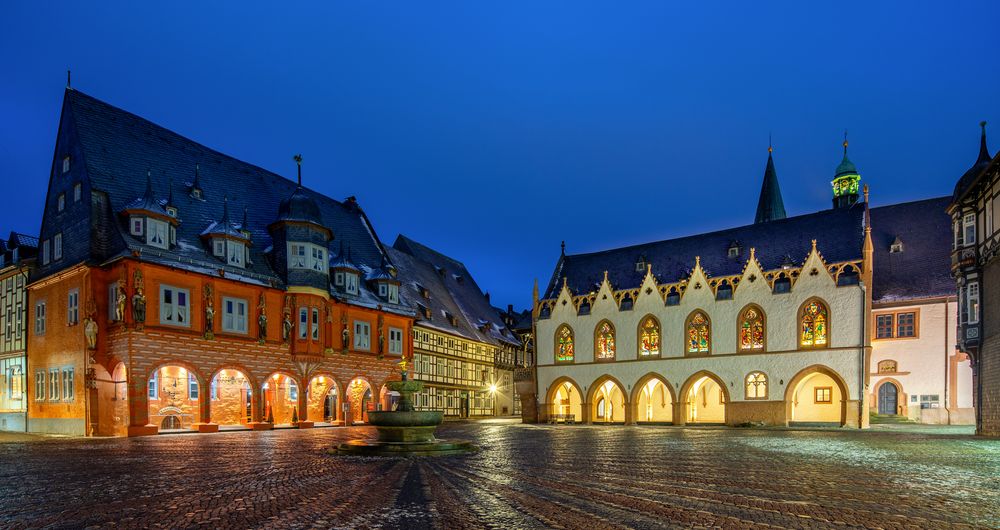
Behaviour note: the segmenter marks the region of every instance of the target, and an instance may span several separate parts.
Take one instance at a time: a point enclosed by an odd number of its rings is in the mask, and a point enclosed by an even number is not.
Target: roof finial
[[[298,187],[302,188],[302,181],[301,164],[303,159],[301,154],[295,154],[293,160],[297,163],[298,175]]]
[[[768,152],[771,153],[773,152],[773,148],[772,137],[771,133],[769,131],[769,141]]]
[[[224,227],[228,228],[229,221],[228,206],[228,193],[224,197],[224,205],[223,214],[221,222],[224,226]]]
[[[71,88],[71,70],[69,69],[67,69],[67,82],[66,87],[67,89]]]
[[[981,135],[981,142],[979,160],[978,158],[977,163],[984,162],[988,162],[992,157],[990,156],[986,141],[986,129],[985,129],[987,122],[985,121],[981,121],[980,124],[982,130]]]
[[[843,144],[844,150],[844,154],[845,158],[847,156],[848,142],[848,132],[846,128],[844,131],[844,139]]]
[[[565,256],[565,249],[566,245],[564,239],[561,243],[561,255]]]

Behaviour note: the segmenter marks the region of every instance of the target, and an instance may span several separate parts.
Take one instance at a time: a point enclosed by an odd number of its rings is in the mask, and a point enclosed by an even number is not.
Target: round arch
[[[825,349],[830,347],[832,332],[832,318],[829,304],[821,298],[814,296],[805,300],[799,307],[797,311],[796,323],[797,327],[796,332],[796,343],[800,349]],[[824,311],[824,323],[825,329],[823,343],[819,344],[817,338],[813,344],[805,344],[804,327],[807,307],[814,302],[820,305]],[[818,332],[814,328],[813,333]]]
[[[254,397],[258,387],[257,382],[250,373],[246,370],[234,365],[226,365],[218,368],[213,372],[209,387],[209,398],[211,402],[211,422],[223,426],[232,426],[247,425],[252,421],[254,405]]]
[[[263,421],[275,425],[290,424],[303,419],[298,417],[298,405],[303,388],[301,380],[290,372],[283,370],[276,370],[263,379],[260,386],[260,391],[263,398]]]
[[[823,423],[837,423],[842,426],[846,424],[847,416],[847,402],[849,398],[848,386],[839,373],[825,365],[815,364],[801,370],[787,383],[784,397],[786,408],[786,422]]]
[[[728,403],[732,402],[728,388],[719,376],[707,370],[701,370],[689,377],[682,386],[680,394],[681,402],[681,411],[685,424],[705,423],[709,424],[728,423],[729,413]]]
[[[225,363],[216,366],[210,373],[211,377],[209,381],[215,378],[218,374],[224,370],[231,370],[240,372],[247,380],[250,385],[256,390],[262,383],[257,378],[250,369],[243,365],[238,363]]]
[[[617,358],[617,332],[614,323],[607,319],[601,319],[594,328],[593,344],[594,362],[614,362]],[[606,324],[610,334],[610,342],[609,346],[611,351],[611,357],[599,358],[600,346],[603,334],[602,329]]]
[[[311,374],[305,389],[306,393],[304,397],[307,401],[306,420],[316,423],[328,423],[335,424],[341,420],[343,399],[343,386],[334,376],[332,372],[326,371],[318,371]]]
[[[878,382],[873,385],[870,399],[871,407],[880,414],[884,414],[881,410],[879,398],[882,387],[886,384],[890,384],[896,387],[896,411],[890,414],[907,415],[909,402],[908,395],[904,390],[902,383],[893,377],[883,377]]]
[[[149,422],[162,430],[182,430],[191,428],[202,419],[202,401],[207,402],[207,386],[204,378],[199,369],[189,362],[175,360],[165,360],[154,365],[146,374],[146,393]],[[192,385],[192,375],[195,381]]]
[[[657,372],[650,372],[640,378],[633,387],[629,401],[631,403],[632,413],[631,417],[638,423],[673,423],[674,405],[677,401],[674,389],[667,379]]]
[[[767,316],[763,309],[757,303],[747,303],[737,314],[736,328],[737,338],[737,351],[741,353],[761,353],[767,351]],[[749,310],[755,311],[759,319],[762,333],[760,338],[759,347],[755,347],[757,342],[752,329],[748,330],[750,334],[749,341],[745,342],[743,324],[746,319],[747,313]]]
[[[374,410],[374,402],[377,398],[374,387],[368,378],[362,375],[355,375],[350,381],[344,389],[345,395],[345,402],[349,407],[348,415],[345,418],[345,424],[349,425],[357,423],[367,423],[368,419],[367,413],[371,410]]]
[[[711,355],[712,349],[712,322],[707,312],[697,307],[687,315],[684,322],[684,327],[682,337],[682,351],[685,356],[692,356]],[[691,335],[693,320],[700,315],[704,320],[704,343],[699,342],[697,347],[698,351],[692,351],[692,339]]]
[[[590,385],[585,404],[589,411],[590,423],[627,423],[631,422],[630,404],[625,386],[616,378],[608,374],[599,377]],[[604,399],[603,408],[600,400]]]
[[[637,339],[636,344],[637,349],[636,354],[636,359],[653,358],[657,358],[662,356],[663,346],[663,329],[660,321],[653,313],[648,313],[640,319],[636,329],[636,335]],[[651,320],[655,326],[655,353],[653,352],[654,348],[654,344],[645,344],[643,331],[646,323]],[[651,350],[648,355],[643,352],[647,350]]]
[[[550,385],[547,391],[545,404],[550,420],[559,421],[583,421],[583,399],[585,395],[576,381],[567,376],[561,376],[554,380]]]

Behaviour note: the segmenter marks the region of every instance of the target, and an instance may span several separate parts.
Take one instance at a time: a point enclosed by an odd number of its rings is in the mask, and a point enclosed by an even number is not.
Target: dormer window
[[[177,217],[178,211],[176,207],[170,206],[166,206],[166,211],[170,217],[175,218]]]
[[[345,278],[345,292],[349,294],[356,295],[358,294],[358,281],[359,277],[357,273],[351,272],[344,272]]]
[[[217,257],[221,258],[225,256],[225,241],[222,239],[215,239],[213,245],[213,255]]]
[[[195,199],[201,200],[203,199],[202,190],[198,188],[192,188],[190,193],[191,197]]]
[[[232,241],[227,241],[227,261],[229,265],[244,268],[245,253],[246,255],[245,245]]]
[[[60,212],[64,211],[65,207],[65,195],[64,193],[60,193],[57,198],[57,211]]]
[[[635,272],[645,272],[647,267],[647,263],[644,256],[639,258],[635,264]]]
[[[167,249],[169,238],[167,222],[151,218],[147,218],[146,244],[159,248]]]
[[[432,314],[430,309],[422,304],[417,303],[418,311],[422,317],[428,320],[432,318]]]
[[[899,253],[903,252],[903,244],[900,238],[896,237],[892,244],[890,246],[890,253]]]
[[[383,280],[377,281],[378,289],[378,293],[379,297],[391,303],[399,303],[399,285]]]
[[[388,284],[388,301],[391,303],[399,303],[399,286],[396,284]]]
[[[741,251],[739,244],[734,242],[728,248],[728,252],[727,254],[729,258],[739,258]]]
[[[383,298],[387,298],[388,294],[388,284],[385,282],[379,282],[378,286],[379,292],[379,296]]]
[[[130,223],[130,234],[134,236],[142,236],[144,232],[144,227],[143,218],[133,217]]]
[[[70,156],[66,156],[63,158],[62,165],[62,173],[64,174],[69,172],[70,170]]]
[[[321,248],[313,246],[311,250],[311,268],[316,271],[323,272],[326,266],[325,251]]]

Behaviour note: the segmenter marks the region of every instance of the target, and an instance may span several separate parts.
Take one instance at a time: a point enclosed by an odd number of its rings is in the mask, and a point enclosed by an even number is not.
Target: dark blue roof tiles
[[[278,211],[278,221],[296,221],[305,222],[323,225],[323,220],[319,206],[314,198],[302,188],[298,187],[289,198],[281,201]]]
[[[786,218],[787,215],[785,210],[771,150],[769,148],[769,153],[759,198],[755,219],[755,223],[769,222],[769,221]]]
[[[605,270],[613,289],[639,288],[647,270],[636,270],[636,256],[644,255],[659,283],[673,283],[689,277],[698,256],[704,272],[711,277],[741,274],[748,257],[748,248],[755,248],[758,261],[765,270],[779,269],[788,258],[798,265],[803,262],[811,250],[813,238],[817,240],[817,247],[828,263],[861,259],[864,234],[864,204],[859,203],[851,207],[824,211],[703,234],[591,253],[563,256],[542,298],[557,298],[564,276],[573,295],[595,291],[602,281]],[[730,243],[738,240],[743,250],[740,259],[729,258]]]
[[[361,269],[354,263],[350,256],[351,250],[349,245],[345,251],[344,245],[342,243],[337,254],[330,253],[330,269],[340,269],[356,271],[360,273]]]
[[[951,197],[940,197],[871,209],[872,241],[874,249],[873,288],[873,302],[890,302],[949,296],[955,296],[955,284],[950,274],[950,251],[952,243],[951,218],[945,211]],[[892,252],[892,244],[897,241],[902,244],[900,252]]]
[[[979,153],[977,159],[970,169],[966,171],[956,184],[953,192],[952,201],[958,201],[986,169],[990,164],[992,158],[989,153],[986,136],[986,122],[980,122],[981,133]]]
[[[202,145],[129,112],[115,107],[75,90],[67,90],[68,116],[72,119],[79,136],[87,173],[93,189],[107,193],[113,212],[121,211],[126,204],[144,195],[146,183],[143,177],[150,169],[153,189],[166,198],[172,193],[181,223],[177,230],[178,245],[169,251],[178,263],[194,260],[209,264],[216,263],[199,239],[205,228],[218,220],[224,197],[228,196],[230,208],[247,209],[249,226],[254,244],[251,250],[252,272],[271,276],[278,280],[261,251],[274,245],[266,228],[277,220],[282,202],[288,202],[288,213],[321,220],[323,225],[333,232],[335,240],[351,243],[353,262],[359,266],[377,267],[384,258],[380,246],[361,209],[354,202],[349,206],[305,188],[300,189],[297,183],[254,165],[236,159]],[[123,253],[127,250],[120,241],[128,241],[127,246],[146,249],[144,243],[125,235],[125,238],[111,238],[109,254]],[[197,166],[197,185],[202,191],[201,199],[190,196]],[[123,224],[117,227],[124,236],[126,228]]]
[[[121,211],[139,211],[146,212],[165,217],[169,216],[164,206],[165,203],[157,199],[153,191],[151,177],[151,172],[147,171],[146,180],[146,188],[142,196],[138,197],[124,205]]]

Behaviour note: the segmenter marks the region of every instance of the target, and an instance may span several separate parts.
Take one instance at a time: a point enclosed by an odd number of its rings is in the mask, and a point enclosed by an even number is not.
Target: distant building
[[[972,361],[976,410],[977,434],[1000,437],[1000,261],[997,257],[1000,249],[1000,157],[991,156],[987,146],[985,125],[983,121],[978,157],[970,169],[957,181],[948,211],[953,222],[953,235],[951,259],[952,272],[957,284],[959,315],[957,325],[958,348],[969,355]]]
[[[953,280],[950,275],[949,243],[952,237],[950,216],[945,212],[951,197],[942,197],[871,209],[872,239],[874,251],[871,381],[871,408],[882,415],[901,415],[922,423],[974,424],[972,372],[968,355],[956,349],[956,324],[958,309]]]
[[[308,189],[293,181],[213,150],[133,114],[71,89],[66,89],[41,227],[39,267],[29,287],[28,408],[30,431],[84,435],[141,435],[181,429],[210,432],[223,428],[269,429],[276,425],[308,427],[316,423],[365,423],[368,411],[394,405],[384,383],[399,378],[398,361],[411,355],[413,310],[400,297],[397,271],[354,197],[339,202]]]
[[[0,431],[26,431],[26,420],[27,400],[25,375],[27,366],[26,349],[28,337],[28,294],[27,287],[38,249],[38,240],[34,237],[12,232],[6,240],[0,238],[0,334],[0,409]]]
[[[519,415],[521,405],[513,383],[514,362],[522,348],[521,339],[509,329],[501,317],[490,304],[488,296],[483,293],[464,264],[403,236],[399,236],[388,252],[393,261],[406,276],[401,288],[406,299],[412,301],[416,314],[413,330],[413,378],[425,382],[425,391],[415,397],[417,410],[442,410],[447,417],[477,417]]]

